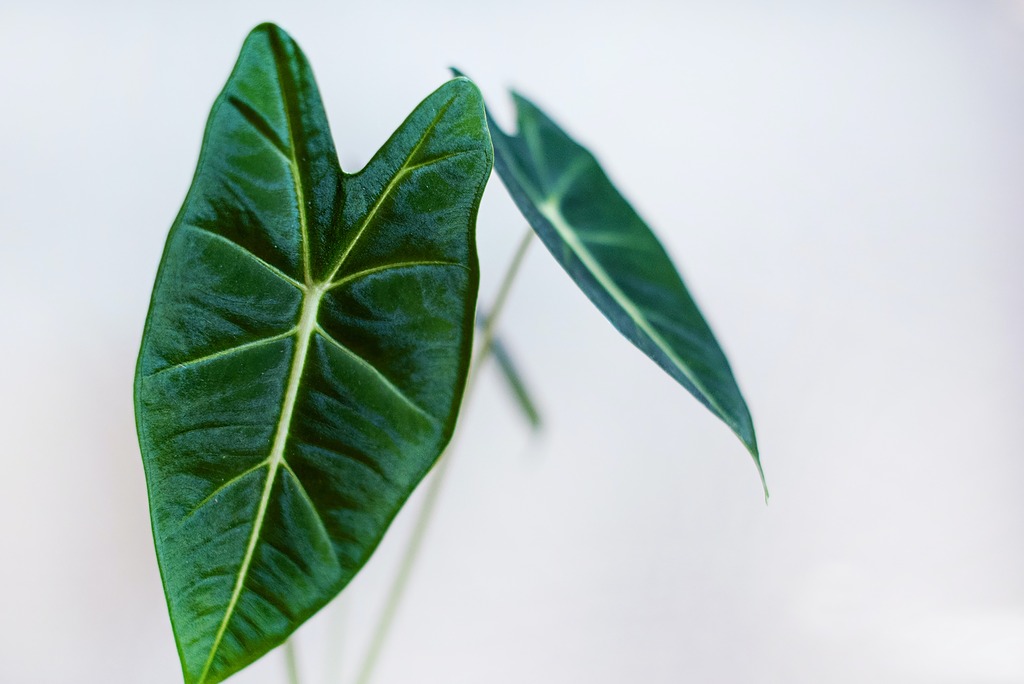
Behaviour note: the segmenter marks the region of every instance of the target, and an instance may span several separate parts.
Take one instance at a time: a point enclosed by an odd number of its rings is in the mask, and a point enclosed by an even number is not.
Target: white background
[[[131,398],[134,361],[163,240],[191,179],[207,114],[251,26],[276,20],[302,44],[316,72],[344,167],[358,169],[414,106],[458,65],[476,79],[504,124],[512,122],[505,87],[521,88],[593,150],[673,254],[729,355],[755,419],[772,498],[765,507],[754,467],[730,432],[609,326],[537,243],[533,246],[501,328],[542,405],[547,427],[532,438],[491,368],[464,416],[442,505],[375,681],[426,684],[595,682],[949,683],[1024,682],[1024,427],[1024,225],[1024,5],[1008,1],[579,2],[237,3],[0,2],[0,504],[0,682],[181,682],[153,550]],[[349,683],[412,517],[403,514],[374,559],[341,598],[298,633],[304,684]],[[524,226],[496,178],[489,187],[478,223],[486,304]],[[285,682],[282,657],[275,652],[232,682]]]

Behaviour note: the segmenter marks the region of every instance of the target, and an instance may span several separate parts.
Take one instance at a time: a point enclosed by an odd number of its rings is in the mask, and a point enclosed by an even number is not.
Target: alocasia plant
[[[312,72],[294,40],[272,24],[254,29],[210,115],[195,178],[167,240],[143,337],[135,383],[136,414],[158,559],[185,680],[191,684],[217,683],[274,648],[344,588],[370,557],[398,510],[436,461],[453,433],[470,363],[479,275],[475,245],[476,211],[496,153],[498,170],[526,218],[570,275],[617,328],[730,426],[758,459],[752,423],[724,356],[659,242],[610,184],[590,155],[522,98],[519,137],[510,137],[489,124],[478,89],[463,76],[447,82],[420,104],[366,166],[354,175],[341,171]],[[486,346],[516,382],[504,349]],[[522,405],[533,409],[519,384]]]

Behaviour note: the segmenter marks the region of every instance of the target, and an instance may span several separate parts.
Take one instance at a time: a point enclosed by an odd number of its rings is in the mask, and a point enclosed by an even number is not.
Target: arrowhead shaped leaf
[[[341,590],[369,558],[397,511],[439,455],[452,434],[470,357],[478,276],[474,231],[479,201],[491,168],[492,154],[479,93],[466,79],[451,80],[423,101],[360,173],[342,173],[312,73],[298,46],[281,29],[265,24],[249,34],[232,75],[212,109],[193,185],[171,229],[155,285],[138,364],[135,388],[137,424],[145,468],[156,548],[186,682],[217,683],[270,650]]]
[[[598,308],[623,335],[646,354],[732,429],[752,454],[760,474],[761,470],[752,420],[726,358],[666,252],[649,227],[614,187],[591,153],[576,142],[526,98],[513,94],[518,109],[518,134],[506,135],[489,116],[497,172],[517,205],[557,261]]]

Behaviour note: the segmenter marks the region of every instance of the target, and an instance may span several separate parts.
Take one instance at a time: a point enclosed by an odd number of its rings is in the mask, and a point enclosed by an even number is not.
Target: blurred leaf
[[[186,682],[217,683],[273,648],[342,589],[368,559],[400,507],[437,458],[452,434],[470,360],[478,273],[474,236],[476,214],[493,157],[477,88],[463,78],[450,81],[424,100],[362,171],[349,175],[341,171],[313,75],[298,46],[281,29],[265,24],[250,33],[227,84],[212,108],[193,185],[170,232],[156,282],[138,363],[135,388],[137,425],[145,468],[157,555]]]
[[[500,370],[513,397],[533,430],[538,430],[541,425],[541,417],[514,360],[500,338],[496,336],[491,341],[489,353],[497,363]],[[483,330],[487,322],[487,316],[482,312],[478,312],[477,327]]]
[[[532,103],[513,93],[518,112],[518,134],[506,135],[488,114],[495,155],[495,168],[522,213],[566,272],[617,329],[732,429],[751,453],[764,483],[752,420],[726,358],[672,262],[655,235],[612,184],[591,153],[577,143]]]

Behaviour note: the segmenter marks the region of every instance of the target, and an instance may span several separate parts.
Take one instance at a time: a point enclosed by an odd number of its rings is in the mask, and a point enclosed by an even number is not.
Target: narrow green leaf
[[[496,362],[510,392],[532,429],[537,430],[541,427],[541,416],[516,363],[501,339],[496,336],[492,339],[489,352]],[[478,313],[477,327],[483,329],[486,325],[487,317],[482,311]]]
[[[465,78],[446,83],[421,103],[363,170],[351,175],[341,171],[313,75],[299,47],[279,28],[264,24],[250,33],[227,84],[212,108],[193,185],[170,232],[152,296],[135,381],[136,419],[146,474],[157,555],[186,682],[217,683],[272,649],[342,589],[368,559],[402,504],[433,464],[452,434],[470,360],[478,273],[474,234],[477,208],[493,159],[479,91]]]
[[[750,451],[764,483],[752,420],[725,356],[671,260],[651,230],[616,189],[592,155],[570,137],[530,101],[513,93],[518,112],[518,134],[506,135],[488,114],[495,155],[495,168],[522,213],[563,268],[610,322],[628,339],[728,425]]]

